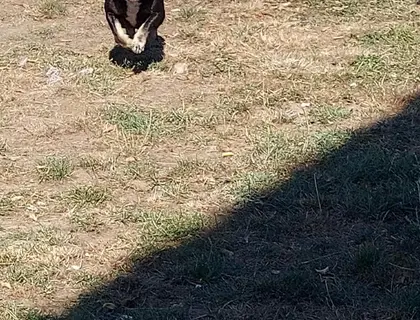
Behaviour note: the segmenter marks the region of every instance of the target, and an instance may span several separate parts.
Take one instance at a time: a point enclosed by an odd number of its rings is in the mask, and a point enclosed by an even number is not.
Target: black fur
[[[105,0],[104,7],[107,21],[115,39],[116,43],[122,46],[130,48],[134,53],[141,53],[144,49],[145,44],[155,39],[157,35],[157,30],[164,20],[165,16],[164,0]],[[118,21],[125,30],[130,39],[123,39],[119,34],[116,26]],[[141,28],[142,33],[136,38],[136,32]]]

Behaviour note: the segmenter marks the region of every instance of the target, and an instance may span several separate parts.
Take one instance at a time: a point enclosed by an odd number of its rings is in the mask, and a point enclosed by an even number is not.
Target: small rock
[[[19,201],[19,200],[23,199],[23,196],[19,196],[21,195],[17,196],[13,196],[10,200],[13,202]]]
[[[76,270],[76,271],[81,269],[81,266],[79,265],[72,265],[70,268],[70,269],[75,270]]]
[[[4,281],[0,282],[0,286],[3,287],[10,289],[12,289],[12,287],[10,283],[8,282],[2,282]]]
[[[38,217],[35,215],[36,214],[32,212],[28,214],[28,218],[29,218],[34,221],[38,221]]]
[[[28,59],[29,58],[25,57],[23,58],[19,61],[18,66],[22,68],[26,66]]]
[[[103,133],[108,133],[116,130],[118,128],[114,125],[106,125],[104,129],[103,128]]]
[[[89,75],[93,73],[94,69],[90,67],[86,68],[85,68],[80,71],[79,70],[79,74],[85,76],[85,75]]]
[[[301,103],[301,107],[303,108],[307,108],[311,106],[311,104],[307,102],[303,103]]]
[[[186,63],[176,63],[173,68],[174,75],[175,74],[186,74],[188,71],[188,67]]]
[[[32,206],[31,204],[27,206],[27,209],[34,212],[38,212],[38,208],[33,205]]]
[[[282,115],[285,118],[291,120],[296,118],[304,114],[305,112],[304,108],[303,103],[301,104],[293,104],[284,111]]]
[[[232,152],[223,152],[222,155],[222,157],[230,157],[234,155],[234,153]]]
[[[54,84],[58,82],[62,81],[62,79],[61,74],[60,76],[61,71],[60,69],[52,66],[49,66],[51,67],[47,70],[46,75],[48,79],[47,80],[47,84],[50,85]]]
[[[133,157],[128,157],[124,160],[128,163],[131,163],[136,161],[137,160]]]

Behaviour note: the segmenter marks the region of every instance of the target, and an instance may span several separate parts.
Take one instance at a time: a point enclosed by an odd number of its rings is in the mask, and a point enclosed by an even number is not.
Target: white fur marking
[[[125,46],[132,46],[132,40],[126,33],[126,31],[123,27],[122,29],[121,23],[117,20],[119,19],[115,19],[115,26],[117,33],[117,35],[118,37]]]
[[[147,34],[145,30],[144,29],[144,25],[142,25],[137,31],[134,36],[133,38],[132,47],[132,51],[137,54],[138,54],[144,51],[146,44],[147,38]]]

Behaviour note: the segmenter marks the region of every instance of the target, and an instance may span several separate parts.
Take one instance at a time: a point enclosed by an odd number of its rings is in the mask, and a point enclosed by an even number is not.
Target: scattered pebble
[[[13,196],[10,200],[13,202],[19,201],[19,200],[23,199],[23,196]]]
[[[0,286],[5,288],[12,289],[12,287],[10,283],[9,282],[5,282],[1,281],[0,284]]]
[[[188,64],[179,62],[175,64],[173,68],[173,73],[176,74],[184,74],[188,73]]]
[[[27,207],[27,209],[31,211],[38,212],[38,208],[33,205],[29,204]]]
[[[47,84],[50,85],[54,84],[58,82],[62,81],[62,79],[61,74],[60,76],[61,71],[60,69],[56,67],[50,66],[50,67],[46,73],[47,78]]]
[[[35,215],[36,214],[32,212],[28,214],[28,218],[29,218],[34,221],[38,221],[38,217]]]
[[[128,163],[131,163],[136,161],[137,160],[133,157],[128,157],[124,160]]]
[[[85,68],[80,71],[79,70],[79,74],[84,76],[89,75],[91,75],[93,73],[94,69],[90,67],[86,68]]]
[[[222,155],[222,157],[230,157],[234,155],[234,153],[232,152],[223,152]]]
[[[75,270],[80,270],[81,268],[81,266],[79,265],[72,265],[70,268],[70,269]]]
[[[28,59],[29,58],[25,57],[23,58],[19,61],[18,66],[22,68],[25,67],[28,61]]]

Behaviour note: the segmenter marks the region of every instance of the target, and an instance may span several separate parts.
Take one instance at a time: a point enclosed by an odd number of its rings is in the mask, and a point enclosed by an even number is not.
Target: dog
[[[157,30],[165,19],[165,15],[164,0],[105,0],[104,6],[106,18],[115,40],[116,44],[129,49],[136,54],[142,53],[145,49],[147,44],[157,38]]]

